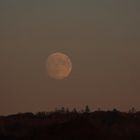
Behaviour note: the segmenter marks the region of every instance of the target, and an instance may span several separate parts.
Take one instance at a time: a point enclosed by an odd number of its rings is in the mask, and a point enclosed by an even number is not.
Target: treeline
[[[98,109],[94,111],[87,105],[86,105],[84,109],[78,110],[75,108],[71,109],[71,110],[68,108],[63,107],[59,108],[57,108],[53,111],[43,111],[35,113],[28,112],[26,113],[18,113],[13,115],[3,116],[2,115],[0,116],[1,118],[4,117],[9,117],[20,116],[25,117],[23,116],[28,116],[32,117],[34,116],[39,117],[43,116],[41,117],[48,116],[54,114],[75,114],[73,113],[78,114],[92,113],[95,112],[120,112],[119,110],[115,109],[110,110],[106,111],[100,109],[102,108],[98,108]],[[130,114],[139,113],[140,111],[136,111],[136,110],[133,106],[132,108],[127,111],[129,112],[123,112],[121,113],[126,113]]]
[[[97,140],[95,139],[102,140],[140,140],[140,112],[135,110],[135,108],[130,109],[128,112],[121,112],[116,109],[114,109],[111,111],[102,111],[99,107],[99,109],[93,112],[87,105],[83,110],[79,111],[75,108],[71,110],[68,109],[63,107],[54,111],[50,112],[42,111],[44,112],[32,113],[19,113],[14,115],[2,116],[0,118],[0,140]]]
[[[90,113],[91,111],[88,105],[84,107],[86,108],[79,111],[75,108],[74,108],[71,110],[68,109],[70,108],[66,108],[62,107],[59,109],[56,108],[54,111],[50,112],[42,111],[44,112],[39,112],[35,114],[37,117],[41,117],[42,115],[42,117],[47,116],[54,114],[77,114]]]

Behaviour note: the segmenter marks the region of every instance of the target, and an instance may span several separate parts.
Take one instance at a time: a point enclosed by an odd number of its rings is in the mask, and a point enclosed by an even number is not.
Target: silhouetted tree
[[[66,110],[66,113],[70,113],[69,108],[66,108],[65,112]]]
[[[77,109],[75,108],[73,108],[72,112],[75,113],[77,113]]]
[[[48,112],[39,112],[35,115],[38,117],[44,119],[46,118],[48,114],[46,113]]]
[[[85,107],[85,113],[90,113],[90,109],[88,105]]]
[[[133,106],[129,111],[129,113],[136,113],[136,110]]]
[[[115,108],[114,107],[113,112],[117,112],[119,111]]]
[[[65,113],[65,108],[63,106],[60,110],[61,113]]]

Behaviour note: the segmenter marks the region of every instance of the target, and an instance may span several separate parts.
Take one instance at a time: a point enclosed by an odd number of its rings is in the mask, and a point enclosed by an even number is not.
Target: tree
[[[65,113],[65,108],[63,106],[60,110],[61,113]]]
[[[129,113],[134,113],[132,114],[136,113],[136,110],[133,106],[129,111]]]
[[[66,113],[70,113],[69,108],[66,108],[65,112],[66,110]]]
[[[73,108],[72,112],[74,113],[78,113],[77,112],[76,108]]]
[[[88,105],[85,107],[85,113],[90,113],[90,109]]]
[[[47,112],[39,112],[35,115],[38,117],[44,119],[47,117]]]

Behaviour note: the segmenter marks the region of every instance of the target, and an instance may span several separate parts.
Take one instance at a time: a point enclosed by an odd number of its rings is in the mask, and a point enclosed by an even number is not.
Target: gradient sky
[[[111,109],[116,108],[122,110],[127,111],[133,106],[140,111],[140,0],[0,0],[0,114],[7,114],[30,111],[34,112],[48,110],[53,110],[57,107],[65,106],[71,108],[76,107],[79,109],[83,108],[87,104],[94,110],[99,107],[102,109]],[[54,80],[46,76],[46,72],[45,65],[47,56],[52,53],[59,51],[68,54],[73,63],[73,70],[69,78],[61,81]]]

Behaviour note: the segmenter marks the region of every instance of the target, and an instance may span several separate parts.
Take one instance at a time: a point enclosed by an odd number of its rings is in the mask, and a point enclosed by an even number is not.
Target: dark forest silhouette
[[[101,111],[101,109],[96,110],[98,111],[91,112],[89,107],[87,105],[84,110],[80,111],[78,111],[74,108],[71,112],[70,110],[63,107],[61,109],[57,109],[53,112],[39,112],[35,114],[31,113],[21,113],[13,115],[5,116],[1,116],[0,119],[0,140],[140,140],[140,112],[136,112],[134,107],[128,112],[121,112],[115,109],[111,111]]]

